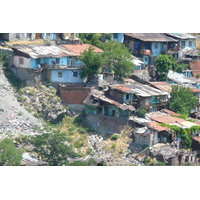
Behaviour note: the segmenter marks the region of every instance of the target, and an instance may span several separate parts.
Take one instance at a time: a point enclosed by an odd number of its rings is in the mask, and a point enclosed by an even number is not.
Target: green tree
[[[182,64],[178,64],[178,61],[176,60],[175,59],[172,55],[168,55],[168,57],[171,61],[172,67],[172,71],[180,73],[178,72],[182,72],[185,68],[187,68],[188,65],[183,63]]]
[[[167,76],[170,69],[172,69],[173,61],[168,55],[161,55],[163,54],[159,55],[155,60],[156,64],[156,69],[159,77],[158,79],[162,81],[166,81],[167,80]]]
[[[124,77],[130,74],[134,68],[134,66],[133,61],[132,63],[133,58],[129,50],[124,44],[114,41],[108,41],[103,44],[102,48],[105,52],[102,54],[104,62],[104,69],[108,72],[113,72],[115,76],[115,79],[121,80]]]
[[[90,44],[96,46],[100,48],[102,48],[103,42],[110,40],[112,38],[112,34],[96,33],[79,33],[78,36],[82,41],[84,43]]]
[[[84,51],[79,58],[84,64],[84,67],[80,74],[81,78],[87,78],[87,80],[89,80],[95,75],[97,75],[102,64],[102,58],[101,54],[98,54],[93,52],[94,50],[91,46],[89,49]]]
[[[49,134],[45,134],[39,135],[34,136],[31,140],[31,143],[35,146],[34,150],[41,158],[43,160],[49,163],[50,166],[57,166],[68,165],[68,157],[71,156],[77,156],[77,155],[73,150],[73,149],[66,144],[67,140],[67,136],[63,133],[53,133]]]
[[[5,138],[0,143],[0,166],[19,166],[22,159],[22,151],[20,149],[16,148],[12,140],[11,139]]]
[[[0,50],[0,66],[2,66],[7,67],[8,65],[8,55],[3,52]]]
[[[198,101],[196,96],[192,93],[190,88],[186,87],[177,86],[176,84],[176,86],[172,86],[172,90],[170,94],[171,96],[169,100],[169,107],[174,111],[183,115],[189,115],[192,109],[196,107],[198,105]]]

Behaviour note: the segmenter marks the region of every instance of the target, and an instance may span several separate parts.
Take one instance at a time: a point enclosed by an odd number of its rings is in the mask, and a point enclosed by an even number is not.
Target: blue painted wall
[[[159,56],[161,53],[163,48],[163,44],[158,42],[152,42],[151,45],[151,55],[154,56]]]
[[[46,33],[42,33],[42,37],[44,40],[47,39],[51,40],[51,41],[56,39],[56,33],[48,33],[49,34],[51,35],[47,35],[47,33]]]
[[[118,37],[113,37],[114,42],[115,41],[119,41],[117,42],[123,43],[124,41],[124,34],[122,33],[116,33],[116,36]]]
[[[83,81],[80,76],[79,73],[82,71],[80,70],[52,70],[51,73],[51,82],[55,82],[70,83],[83,83]],[[78,76],[76,77],[73,76],[73,72],[78,72]],[[62,72],[62,77],[60,77],[58,76],[58,72]]]
[[[39,58],[39,60],[37,59],[30,58],[30,68],[39,68],[39,64],[38,66],[37,62],[36,60],[40,61],[38,63],[40,64],[44,63],[42,64],[52,65],[53,61],[54,62],[58,65],[69,65],[70,63],[70,58],[68,57],[63,57],[59,58],[58,63],[56,63],[56,58],[52,58],[48,57],[50,58]],[[83,65],[83,63],[81,61],[74,59],[73,58],[72,65],[78,66],[79,65]]]

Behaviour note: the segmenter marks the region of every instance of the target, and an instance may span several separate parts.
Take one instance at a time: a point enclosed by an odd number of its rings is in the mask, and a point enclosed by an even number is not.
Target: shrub
[[[160,166],[164,166],[168,165],[168,163],[160,161],[157,161],[156,165]]]
[[[112,144],[111,147],[113,149],[115,149],[117,145],[116,144]]]
[[[69,166],[87,166],[89,165],[85,162],[81,161],[74,161],[74,162],[69,164]]]
[[[120,137],[119,136],[115,134],[113,135],[112,135],[110,139],[112,140],[116,140]]]
[[[148,112],[146,108],[142,107],[140,108],[139,108],[135,111],[135,115],[139,117],[144,118],[146,113]]]

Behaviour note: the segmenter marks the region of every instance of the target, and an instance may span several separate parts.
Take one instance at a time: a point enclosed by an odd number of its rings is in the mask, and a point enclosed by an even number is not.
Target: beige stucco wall
[[[26,68],[30,68],[30,60],[27,58],[19,56],[14,56],[13,59],[13,63],[15,66],[16,67]],[[19,62],[19,58],[23,58],[23,64],[20,64]]]

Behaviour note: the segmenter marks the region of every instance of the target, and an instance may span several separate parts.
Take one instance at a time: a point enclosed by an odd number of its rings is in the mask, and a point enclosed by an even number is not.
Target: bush
[[[120,137],[119,136],[115,134],[113,135],[112,135],[110,139],[115,141],[116,140]]]
[[[146,113],[149,111],[145,108],[141,107],[142,108],[138,108],[135,112],[135,115],[139,117],[144,118]]]
[[[89,165],[85,162],[81,161],[74,161],[74,162],[69,164],[69,166],[87,166]]]
[[[117,145],[116,144],[112,144],[111,148],[114,149],[115,149]]]
[[[151,162],[151,158],[147,158],[144,160],[144,164],[146,164],[146,165],[150,163]]]
[[[157,161],[156,165],[160,166],[164,166],[168,165],[168,163],[160,161]]]

